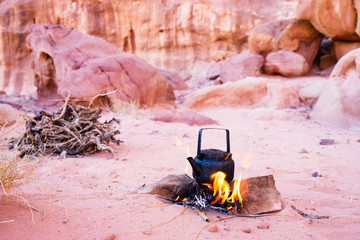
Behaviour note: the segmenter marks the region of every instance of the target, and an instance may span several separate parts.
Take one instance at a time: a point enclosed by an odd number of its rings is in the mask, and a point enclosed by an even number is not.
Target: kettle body
[[[226,179],[229,183],[233,180],[234,176],[234,171],[235,165],[234,161],[230,152],[230,134],[228,129],[212,128],[204,128],[199,130],[198,143],[198,149],[196,158],[189,157],[187,159],[190,163],[192,167],[193,171],[193,176],[196,181],[201,184],[206,183],[212,183],[211,175],[219,171],[220,171],[226,174]],[[209,129],[226,130],[226,141],[227,147],[226,152],[218,149],[201,149],[202,131]]]

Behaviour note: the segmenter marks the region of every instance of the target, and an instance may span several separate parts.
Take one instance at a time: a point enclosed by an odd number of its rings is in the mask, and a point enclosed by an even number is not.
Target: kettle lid
[[[231,153],[227,152],[217,149],[205,149],[201,150],[197,157],[198,159],[203,160],[209,160],[222,161],[227,159],[231,159]]]

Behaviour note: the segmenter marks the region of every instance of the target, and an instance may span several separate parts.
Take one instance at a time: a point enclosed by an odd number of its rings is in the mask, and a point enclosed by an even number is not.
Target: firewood
[[[199,208],[194,208],[194,209],[199,215],[200,216],[207,222],[209,222],[209,218],[206,216],[205,212],[198,209]]]
[[[10,148],[19,151],[19,156],[43,154],[46,155],[54,153],[61,154],[61,156],[82,154],[87,155],[99,151],[107,151],[114,154],[113,149],[106,144],[112,142],[118,145],[123,141],[115,139],[115,135],[120,134],[120,130],[114,129],[114,124],[120,123],[116,118],[102,124],[98,120],[101,116],[102,109],[93,109],[89,107],[73,104],[69,104],[69,95],[61,109],[53,114],[43,111],[34,117],[27,120],[25,124],[25,133],[16,139],[12,139]]]

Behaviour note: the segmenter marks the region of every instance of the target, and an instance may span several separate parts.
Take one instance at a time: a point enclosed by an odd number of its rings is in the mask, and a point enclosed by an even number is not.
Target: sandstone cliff
[[[211,57],[217,58],[224,52],[239,52],[246,48],[248,31],[258,24],[274,19],[294,17],[296,0],[266,0],[256,1],[246,0],[242,1],[188,0],[183,1],[177,0],[121,0],[117,1],[103,0],[96,1],[84,0],[61,1],[49,0],[9,0],[0,2],[0,90],[4,90],[9,94],[17,94],[35,92],[32,76],[28,74],[30,69],[30,52],[25,44],[25,39],[28,34],[33,23],[47,23],[60,24],[77,29],[81,32],[101,37],[125,51],[135,53],[154,66],[179,71],[197,71],[196,65],[205,66],[201,64],[211,61]]]

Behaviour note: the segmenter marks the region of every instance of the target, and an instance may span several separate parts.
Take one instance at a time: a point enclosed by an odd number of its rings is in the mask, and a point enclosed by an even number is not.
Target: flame
[[[217,172],[213,174],[212,174],[211,178],[214,182],[211,184],[203,184],[209,187],[214,191],[213,196],[217,198],[210,203],[214,204],[220,201],[222,203],[228,202],[231,203],[239,202],[242,203],[242,198],[240,192],[241,175],[236,181],[235,179],[232,191],[229,184],[226,180],[226,174],[220,171]]]
[[[180,199],[180,195],[178,195],[174,201],[178,201]],[[187,200],[186,196],[185,199],[184,197],[181,201],[183,202]]]
[[[252,162],[253,153],[249,153],[251,152],[247,153],[246,153],[241,164],[242,168],[246,170],[247,169],[251,166]]]
[[[187,157],[190,157],[190,149],[188,145],[184,146],[179,138],[177,138],[176,141],[176,146],[181,149],[184,149],[186,151],[187,155]]]
[[[228,199],[229,202],[233,203],[237,201],[239,201],[242,205],[242,198],[240,190],[240,186],[242,175],[240,175],[239,178],[234,181],[234,184],[232,194],[230,197],[230,200]]]
[[[176,141],[176,146],[180,149],[186,150],[185,151],[187,155],[187,157],[190,157],[190,150],[189,145],[186,145],[184,146],[179,138],[177,138]],[[185,171],[184,169],[185,174],[191,177],[192,175],[192,169],[190,164],[188,161],[186,162]]]

